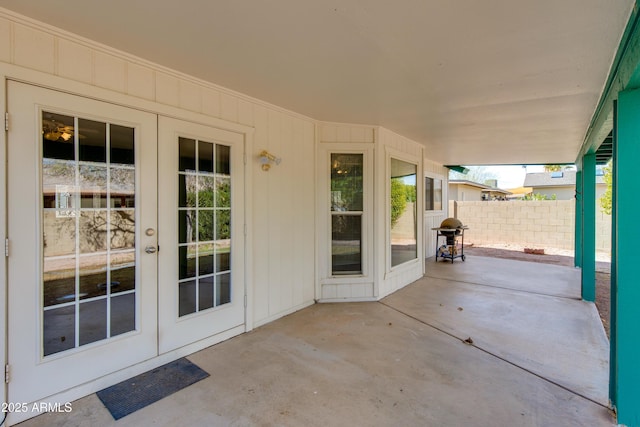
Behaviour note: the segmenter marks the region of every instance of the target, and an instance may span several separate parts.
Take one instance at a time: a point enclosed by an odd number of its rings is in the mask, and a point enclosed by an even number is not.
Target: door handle
[[[145,248],[145,252],[149,254],[152,254],[157,252],[157,247],[155,246],[148,246]]]

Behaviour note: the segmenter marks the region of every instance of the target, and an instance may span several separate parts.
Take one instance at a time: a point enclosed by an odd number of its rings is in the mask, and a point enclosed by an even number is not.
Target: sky
[[[523,185],[526,173],[544,172],[544,169],[542,165],[529,165],[525,167],[519,165],[515,166],[487,166],[483,169],[488,173],[494,175],[498,182],[498,188],[507,189],[519,187]]]

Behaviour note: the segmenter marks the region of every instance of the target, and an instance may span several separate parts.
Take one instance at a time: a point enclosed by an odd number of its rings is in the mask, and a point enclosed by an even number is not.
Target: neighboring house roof
[[[475,187],[481,189],[482,192],[493,192],[507,194],[511,194],[509,191],[498,188],[488,186],[488,185],[466,180],[449,180],[449,185],[466,185]]]
[[[467,185],[475,187],[482,189],[487,189],[492,188],[486,185],[471,181],[465,180],[449,180],[449,184],[452,185]]]
[[[576,180],[576,171],[572,170],[564,170],[566,171],[533,173],[527,173],[524,182],[524,187],[548,187],[571,186],[575,186]],[[604,184],[603,175],[596,175],[596,184]]]
[[[512,194],[510,191],[501,189],[499,188],[490,188],[486,189],[483,189],[482,192],[491,193],[499,193],[507,195]]]

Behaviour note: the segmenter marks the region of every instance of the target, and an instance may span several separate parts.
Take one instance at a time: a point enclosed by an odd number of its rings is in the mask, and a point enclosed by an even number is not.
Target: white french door
[[[8,234],[10,242],[8,265],[8,322],[7,345],[11,380],[8,387],[8,402],[37,402],[145,361],[166,360],[245,331],[244,250],[244,134],[158,116],[151,113],[16,82],[9,82],[7,95],[11,126],[8,135]]]
[[[8,222],[10,253],[8,264],[8,359],[11,377],[8,389],[8,402],[34,402],[153,357],[157,354],[157,258],[156,249],[157,207],[157,115],[16,82],[8,82],[8,102],[11,125],[8,134]]]
[[[159,185],[161,189],[159,207],[160,249],[159,282],[159,325],[160,329],[159,352],[164,353],[242,326],[245,320],[244,255],[244,135],[237,133],[164,117],[159,117]]]

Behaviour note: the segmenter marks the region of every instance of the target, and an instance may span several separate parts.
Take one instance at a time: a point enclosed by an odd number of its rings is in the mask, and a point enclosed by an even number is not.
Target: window
[[[425,211],[435,211],[442,210],[442,180],[434,178],[426,177],[425,180]]]
[[[138,287],[136,280],[136,188],[135,129],[111,123],[44,111],[42,115],[42,200],[43,240],[42,244],[43,266],[42,300],[43,306],[43,355],[47,356],[135,330],[136,321],[135,300]]]
[[[417,258],[417,169],[417,165],[391,158],[390,187],[391,231],[390,235],[391,251],[391,263],[392,267]]]
[[[179,317],[231,303],[231,171],[230,146],[194,139],[179,137],[179,168],[177,173],[179,193],[178,207],[178,259],[179,281],[178,285],[179,305]]]
[[[363,212],[363,154],[341,153],[331,153],[331,180],[331,239],[332,275],[349,275],[362,274],[362,244]]]

